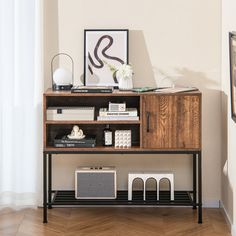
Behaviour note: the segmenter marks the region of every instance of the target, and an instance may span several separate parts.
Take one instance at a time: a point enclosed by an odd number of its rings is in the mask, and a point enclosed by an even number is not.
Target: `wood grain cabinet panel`
[[[143,109],[142,118],[142,147],[145,148],[170,149],[201,149],[201,95],[153,95],[146,95],[142,97],[142,105]]]

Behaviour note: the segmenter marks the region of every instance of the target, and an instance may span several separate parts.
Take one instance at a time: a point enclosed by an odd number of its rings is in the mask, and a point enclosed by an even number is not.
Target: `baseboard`
[[[231,230],[231,234],[232,236],[236,236],[236,225],[232,225]]]
[[[229,228],[231,232],[231,234],[232,236],[236,236],[236,225],[233,225],[231,220],[225,208],[223,203],[222,202],[221,200],[220,203],[220,207],[223,215]]]
[[[218,200],[212,200],[208,201],[204,201],[202,206],[204,207],[202,208],[220,208],[220,201]]]

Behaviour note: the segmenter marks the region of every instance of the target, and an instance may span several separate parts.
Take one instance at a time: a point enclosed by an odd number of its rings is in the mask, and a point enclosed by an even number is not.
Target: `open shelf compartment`
[[[61,125],[55,124],[47,124],[46,135],[47,135],[46,140],[46,146],[49,147],[53,147],[54,145],[54,140],[57,134],[58,135],[63,135],[70,134],[72,129],[73,129],[73,124],[59,124]],[[114,145],[115,135],[115,131],[118,130],[131,130],[132,142],[132,146],[140,146],[140,127],[139,123],[137,124],[110,124],[110,129],[112,130],[113,136],[113,143]],[[92,125],[80,124],[79,127],[83,130],[84,134],[89,135],[95,135],[96,137],[96,146],[100,147],[103,146],[103,131],[107,124],[103,123],[95,123]]]
[[[91,94],[89,95],[91,96],[84,96],[86,97],[80,96],[47,96],[46,98],[45,105],[45,114],[48,107],[94,107],[95,109],[95,121],[96,121],[99,114],[99,109],[102,108],[108,108],[109,102],[117,103],[121,102],[119,103],[125,102],[127,108],[137,108],[138,112],[138,116],[140,116],[140,97],[138,96],[124,96],[126,95],[120,96],[108,96],[110,95],[104,96],[95,96]],[[47,117],[45,117],[45,121],[47,121]]]
[[[174,194],[175,200],[173,201],[170,200],[170,191],[160,191],[160,199],[158,202],[156,199],[156,191],[146,191],[146,201],[143,201],[143,191],[133,191],[133,200],[128,202],[128,191],[123,190],[117,192],[117,199],[105,199],[101,200],[93,199],[75,199],[75,191],[66,190],[64,191],[54,191],[53,198],[51,205],[78,205],[169,205],[190,206],[194,206],[191,195],[192,191],[175,191]]]

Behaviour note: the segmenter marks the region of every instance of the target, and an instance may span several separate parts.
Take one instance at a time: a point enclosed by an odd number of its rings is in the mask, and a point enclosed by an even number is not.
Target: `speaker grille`
[[[77,172],[77,194],[77,198],[116,198],[115,177],[115,173],[113,172],[108,173],[106,172],[104,173],[100,172],[92,173],[84,172],[86,173],[81,172]]]

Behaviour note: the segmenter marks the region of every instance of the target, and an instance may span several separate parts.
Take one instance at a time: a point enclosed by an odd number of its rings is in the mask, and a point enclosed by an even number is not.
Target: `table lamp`
[[[56,54],[52,59],[51,64],[52,90],[54,91],[67,90],[71,90],[72,86],[73,88],[74,72],[74,63],[72,57],[65,53],[58,53],[60,54]],[[64,56],[70,59],[71,63],[71,71],[62,67],[58,67],[58,68],[54,70],[54,59],[60,56]]]

